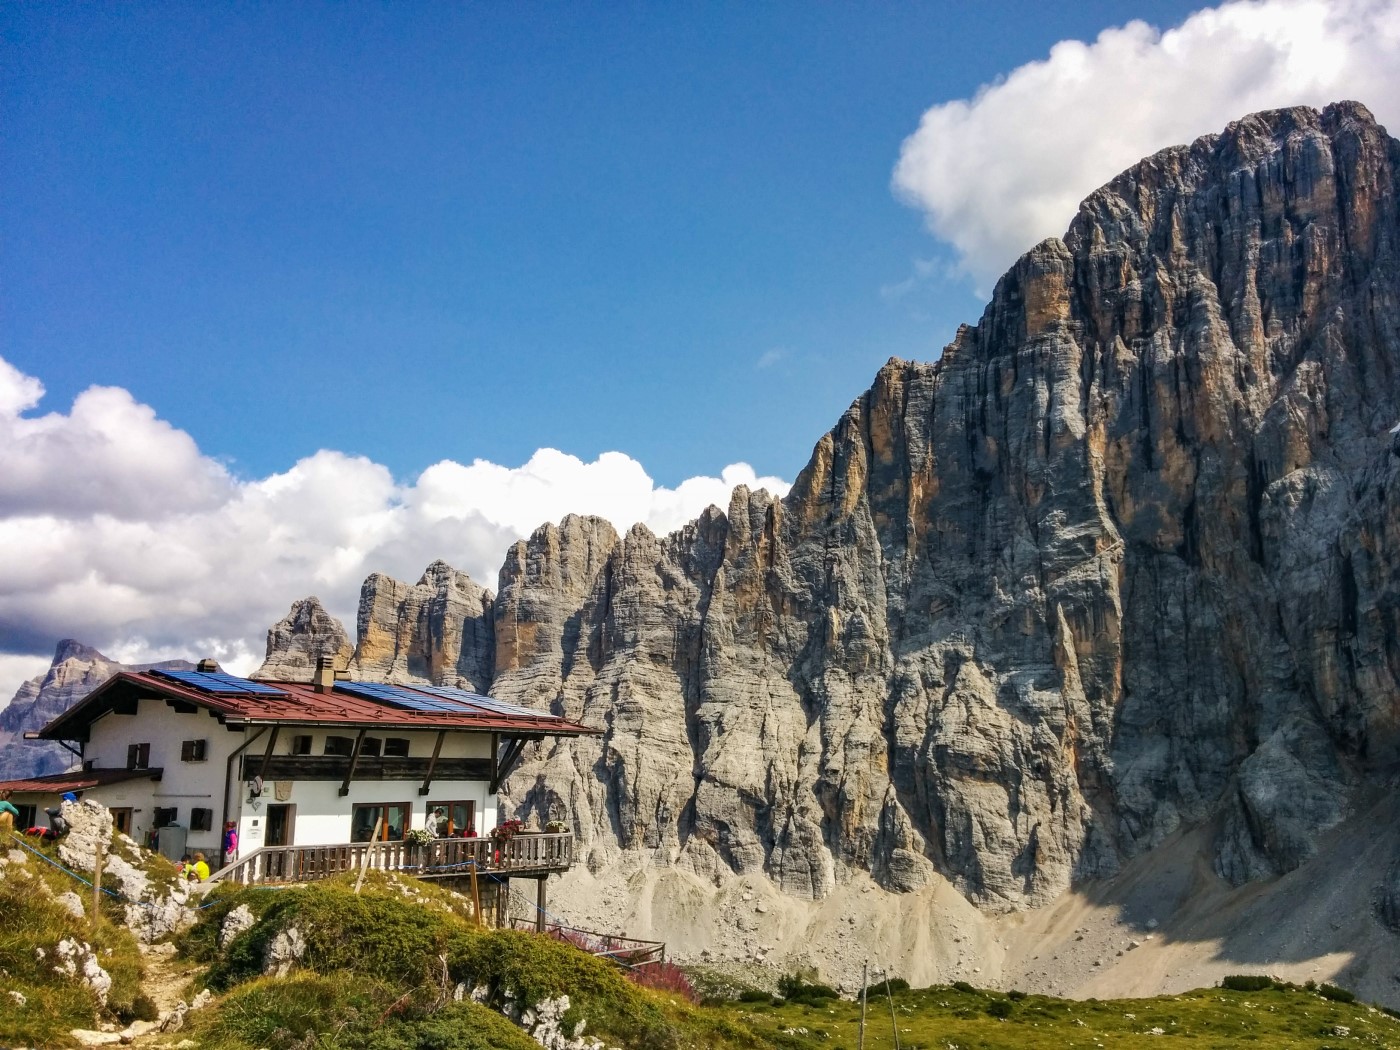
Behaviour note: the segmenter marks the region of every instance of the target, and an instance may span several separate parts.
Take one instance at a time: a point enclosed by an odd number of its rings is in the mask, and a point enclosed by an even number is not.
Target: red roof
[[[36,793],[59,793],[84,790],[102,785],[143,778],[159,779],[164,771],[159,768],[138,769],[114,768],[93,768],[18,780],[0,781],[0,791]]]
[[[217,695],[150,672],[120,672],[42,729],[38,736],[48,739],[85,739],[87,726],[99,715],[143,697],[162,697],[172,704],[187,703],[213,711],[225,725],[263,725],[267,724],[357,726],[380,729],[473,730],[516,736],[570,736],[598,734],[598,730],[543,711],[526,714],[413,710],[337,690],[319,691],[311,683],[263,681],[258,684],[275,688],[280,694]],[[356,683],[336,682],[352,688]]]

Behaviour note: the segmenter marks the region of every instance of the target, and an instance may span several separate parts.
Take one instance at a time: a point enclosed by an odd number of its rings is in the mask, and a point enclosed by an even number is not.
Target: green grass
[[[1400,1047],[1400,1021],[1366,1005],[1332,1002],[1307,989],[1282,987],[1246,992],[1207,988],[1178,995],[1136,1000],[1074,1001],[1030,995],[1015,999],[997,992],[937,987],[893,994],[900,1046],[909,1050],[1044,1050],[1179,1046],[1211,1050],[1317,1050],[1347,1046]],[[858,1036],[860,1008],[858,1002],[830,1001],[817,1004],[786,1003],[778,1006],[736,1003],[722,1007],[773,1046],[855,1048]],[[889,1001],[882,996],[868,1000],[866,1046],[870,1050],[893,1047]],[[1333,1034],[1337,1025],[1350,1029],[1349,1038]],[[1149,1034],[1158,1027],[1163,1035]]]
[[[338,880],[280,891],[224,890],[180,944],[188,957],[210,962],[205,983],[225,996],[195,1019],[196,1038],[229,1050],[259,1046],[320,1048],[474,1046],[452,1018],[491,1016],[508,1025],[498,1011],[510,1005],[520,1010],[568,994],[571,1006],[564,1019],[567,1031],[582,1021],[586,1031],[611,1045],[676,1050],[685,1047],[739,1048],[760,1045],[743,1024],[721,1012],[703,1010],[677,998],[636,986],[619,968],[552,939],[520,931],[480,929],[462,917],[450,901],[425,901],[388,880],[370,884],[358,895]],[[278,934],[293,927],[307,945],[297,973],[280,981],[261,977],[265,948]],[[245,902],[258,920],[221,952],[216,950],[217,932],[225,914]],[[459,987],[482,990],[491,1009],[452,1001]]]
[[[102,921],[94,928],[88,920],[76,918],[52,898],[68,890],[78,892],[86,908],[91,909],[91,889],[30,854],[25,863],[6,865],[0,878],[0,996],[0,1034],[9,1044],[42,1047],[71,1045],[67,1032],[74,1028],[90,1028],[105,1020],[123,1023],[150,1013],[151,1005],[141,993],[141,957],[134,936],[118,923],[122,908],[108,897],[104,900]],[[105,1009],[101,1007],[94,993],[76,979],[54,972],[58,942],[66,938],[90,945],[113,980]],[[22,1006],[9,992],[17,991],[27,1000]],[[52,847],[41,851],[56,860]]]

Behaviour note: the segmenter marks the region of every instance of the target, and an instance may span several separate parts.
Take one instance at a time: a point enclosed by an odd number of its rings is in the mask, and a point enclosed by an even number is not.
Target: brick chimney
[[[336,677],[335,656],[322,655],[318,657],[313,678],[314,689],[319,693],[329,692],[333,688]]]

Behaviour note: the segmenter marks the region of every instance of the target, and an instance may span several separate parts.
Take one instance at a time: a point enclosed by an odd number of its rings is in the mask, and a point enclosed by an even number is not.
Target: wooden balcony
[[[492,838],[465,838],[439,839],[422,846],[403,841],[297,846],[261,847],[211,875],[209,880],[251,885],[302,883],[360,870],[362,866],[374,871],[394,871],[420,878],[445,878],[476,872],[496,875],[540,878],[566,870],[572,865],[573,834],[519,833],[498,848]]]

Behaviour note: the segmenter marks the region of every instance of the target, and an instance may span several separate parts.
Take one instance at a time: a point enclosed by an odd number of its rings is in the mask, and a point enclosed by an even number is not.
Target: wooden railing
[[[292,883],[313,881],[366,867],[370,870],[396,871],[424,878],[445,877],[465,873],[472,869],[499,874],[565,871],[572,863],[573,835],[520,833],[498,847],[491,838],[437,839],[423,846],[403,841],[322,845],[261,847],[211,875],[209,880],[247,884]]]
[[[513,927],[541,932],[546,936],[569,943],[600,958],[606,958],[630,969],[666,961],[666,942],[644,940],[617,935],[596,932],[552,922],[545,923],[541,931],[534,918],[515,917],[511,921]]]

